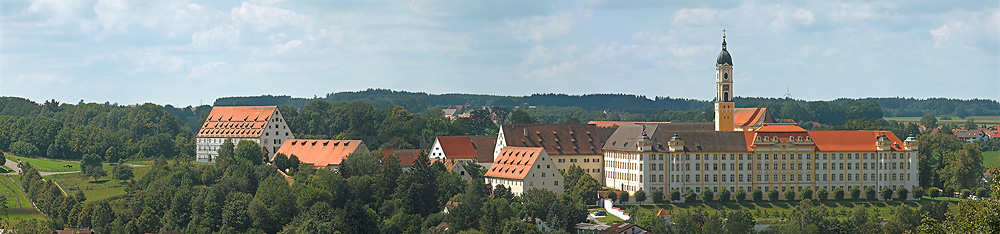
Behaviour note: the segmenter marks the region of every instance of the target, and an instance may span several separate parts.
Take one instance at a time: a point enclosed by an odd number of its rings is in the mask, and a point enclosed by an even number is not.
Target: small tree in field
[[[757,188],[752,191],[752,200],[755,202],[759,202],[763,200],[763,193],[761,189]]]
[[[805,187],[800,191],[800,195],[801,199],[813,199],[813,192],[811,188],[809,187]]]
[[[101,163],[103,158],[95,154],[88,154],[83,157],[80,164],[81,170],[86,176],[93,178],[96,183],[97,178],[107,176],[107,172],[103,168]]]
[[[829,193],[826,188],[819,188],[821,189],[817,190],[816,195],[817,199],[822,201],[823,200],[828,200],[829,198]]]
[[[673,189],[670,194],[670,200],[673,201],[677,201],[681,200],[681,194],[679,190],[677,189]]]
[[[651,198],[654,204],[655,203],[662,203],[664,198],[664,191],[659,189],[655,189],[652,191]]]
[[[742,188],[741,188],[736,192],[735,197],[737,202],[745,202],[746,200],[746,195],[747,197],[746,191]]]
[[[780,194],[780,193],[777,189],[773,188],[768,191],[768,200],[772,202],[777,201],[778,201]]]
[[[708,203],[714,201],[714,196],[715,196],[714,192],[710,189],[705,189],[702,193],[702,198],[703,202]]]
[[[116,179],[123,181],[131,180],[134,176],[133,170],[132,167],[124,164],[117,164],[113,169],[113,174]]]
[[[696,202],[697,198],[698,195],[692,190],[689,189],[686,195],[685,196],[685,202],[687,203],[691,203]]]
[[[785,200],[791,201],[794,200],[795,196],[795,191],[792,189],[786,189],[784,193],[784,196]]]
[[[719,193],[719,198],[720,202],[728,202],[730,201],[731,193],[728,189],[729,188],[722,188]]]
[[[850,197],[852,200],[856,200],[860,198],[860,194],[861,192],[859,188],[857,187],[852,187],[849,191]]]
[[[636,191],[634,195],[632,196],[634,196],[637,203],[642,203],[646,201],[646,194],[643,190],[639,189],[641,190]]]

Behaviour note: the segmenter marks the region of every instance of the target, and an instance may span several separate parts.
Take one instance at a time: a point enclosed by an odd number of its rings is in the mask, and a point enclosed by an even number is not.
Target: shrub
[[[813,199],[813,192],[811,188],[809,187],[805,187],[800,191],[800,195],[801,199]]]
[[[893,190],[889,187],[884,187],[882,191],[881,192],[881,196],[883,200],[887,201],[891,199],[893,194]]]
[[[720,202],[729,202],[731,199],[731,192],[725,187],[721,189],[719,193],[719,198]]]
[[[736,192],[735,197],[737,202],[742,202],[746,201],[746,191],[743,189],[741,188]]]
[[[906,200],[909,194],[909,192],[905,187],[901,186],[897,189],[896,194],[897,192],[897,200]]]
[[[858,200],[860,197],[861,190],[857,187],[853,187],[849,190],[850,198],[853,200]]]
[[[940,197],[942,192],[939,188],[935,187],[931,187],[928,192],[929,196],[933,198]]]
[[[752,200],[755,202],[759,202],[763,200],[763,192],[760,190],[762,189],[757,188],[752,191]]]
[[[835,188],[833,191],[835,201],[836,200],[842,200],[844,199],[845,191],[841,188]]]
[[[988,189],[980,187],[976,191],[976,195],[981,198],[991,197],[990,196],[990,192]]]
[[[877,200],[877,193],[874,187],[868,187],[865,191],[866,199],[869,200],[873,200],[871,201]]]
[[[671,191],[670,196],[670,200],[673,201],[677,201],[681,200],[681,194],[679,190],[675,189]]]
[[[914,188],[913,195],[915,199],[919,199],[925,195],[924,189],[923,188],[918,186]]]
[[[689,189],[686,195],[685,196],[685,202],[690,203],[696,202],[697,196],[697,195],[694,191]]]
[[[795,199],[795,191],[792,189],[786,189],[784,193],[784,196],[785,200],[791,201]]]
[[[967,189],[962,189],[960,193],[961,193],[961,198],[963,199],[967,199],[972,194],[971,190]]]
[[[942,196],[949,197],[954,197],[955,195],[954,196],[955,191],[956,191],[954,187],[950,186],[946,186],[944,189]]]
[[[651,198],[653,203],[662,203],[664,198],[664,191],[660,189],[655,189],[652,191]]]
[[[702,193],[702,201],[706,203],[712,202],[714,199],[715,194],[714,194],[713,190],[709,189],[705,189]]]
[[[821,189],[817,190],[816,195],[817,199],[822,201],[823,200],[828,200],[829,198],[829,192],[824,188],[819,188]]]
[[[768,197],[769,201],[777,201],[779,198],[779,191],[776,189],[773,188],[768,191]]]

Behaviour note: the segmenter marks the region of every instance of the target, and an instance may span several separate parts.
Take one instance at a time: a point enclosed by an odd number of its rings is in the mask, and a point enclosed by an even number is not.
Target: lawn
[[[113,179],[109,170],[109,177],[99,178],[96,182],[91,178],[79,173],[51,175],[43,178],[50,179],[55,179],[61,186],[65,188],[67,193],[72,194],[76,194],[77,190],[82,190],[89,201],[99,200],[125,194],[125,189],[126,185],[119,180]],[[150,167],[147,166],[143,167],[133,167],[134,178],[140,178],[149,172]]]
[[[660,209],[664,209],[669,213],[674,213],[680,211],[685,211],[695,209],[701,209],[710,214],[717,214],[721,211],[729,211],[743,209],[749,209],[759,223],[775,223],[787,218],[793,207],[797,205],[800,201],[792,201],[786,202],[781,201],[777,202],[759,202],[755,203],[751,202],[737,203],[733,202],[723,203],[716,202],[707,204],[701,203],[653,204],[643,204],[637,205],[631,204],[617,206],[625,210],[635,207],[655,213]],[[849,216],[854,208],[858,206],[876,209],[879,214],[886,220],[891,219],[892,208],[901,205],[905,205],[917,209],[922,205],[918,202],[914,201],[908,201],[904,202],[894,201],[885,202],[881,201],[817,201],[822,205],[826,206],[830,215],[837,218],[845,218]]]
[[[983,158],[983,166],[986,168],[996,167],[1000,167],[1000,155],[1000,151],[984,151],[986,152],[982,152]]]
[[[0,193],[7,198],[6,205],[9,207],[8,218],[14,223],[20,222],[17,220],[26,219],[47,219],[46,217],[33,208],[26,194],[18,187],[19,179],[15,174],[14,176],[4,176],[0,177]]]
[[[32,164],[38,171],[43,172],[53,172],[76,171],[80,171],[79,162],[71,161],[60,161],[50,160],[38,158],[30,158],[12,155],[13,154],[5,154],[8,160],[11,160],[15,162],[19,159],[23,162],[28,162]],[[69,165],[73,167],[66,168],[66,165]]]

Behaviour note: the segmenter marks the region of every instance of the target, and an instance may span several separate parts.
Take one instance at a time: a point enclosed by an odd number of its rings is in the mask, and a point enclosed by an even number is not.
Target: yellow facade
[[[573,163],[582,169],[599,183],[603,183],[604,176],[602,163],[603,159],[603,155],[550,155],[559,171],[564,173],[566,169],[567,171]]]

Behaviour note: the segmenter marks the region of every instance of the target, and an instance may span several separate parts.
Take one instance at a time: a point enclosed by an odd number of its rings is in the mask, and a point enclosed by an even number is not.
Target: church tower
[[[716,65],[717,85],[717,96],[715,100],[715,117],[714,122],[716,131],[734,131],[734,122],[733,118],[734,106],[732,88],[732,61],[731,56],[726,48],[725,33],[723,34],[722,50],[718,56]]]

